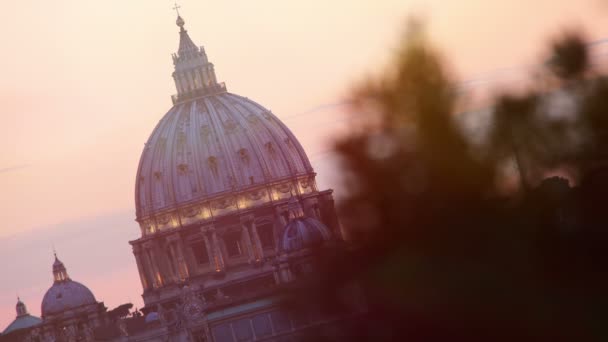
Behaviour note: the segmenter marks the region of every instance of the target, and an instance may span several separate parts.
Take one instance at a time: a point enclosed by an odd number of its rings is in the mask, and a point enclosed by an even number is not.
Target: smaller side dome
[[[5,335],[14,331],[22,329],[26,329],[42,323],[42,321],[39,317],[33,316],[29,314],[25,305],[18,297],[18,301],[16,307],[17,316],[15,320],[10,324],[6,328],[6,329],[1,333]]]
[[[86,305],[96,304],[97,302],[92,292],[85,286],[75,281],[70,280],[68,281],[54,283],[47,291],[43,298],[41,308],[42,316],[45,317],[49,315],[60,313],[64,311],[74,309]]]
[[[158,313],[156,312],[151,312],[147,314],[145,318],[145,323],[151,323],[158,322],[160,321],[160,317]]]
[[[55,259],[53,265],[53,271],[54,283],[47,291],[44,296],[41,305],[41,309],[42,317],[77,308],[86,305],[96,304],[97,302],[92,292],[85,286],[69,278],[65,265],[59,260],[55,253]]]
[[[284,252],[294,252],[303,249],[317,246],[331,239],[331,234],[329,229],[322,223],[314,218],[306,217],[295,217],[286,226],[284,230],[280,246],[280,249]]]

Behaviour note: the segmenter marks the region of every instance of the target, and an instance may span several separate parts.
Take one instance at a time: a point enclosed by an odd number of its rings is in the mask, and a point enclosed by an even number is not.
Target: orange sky
[[[0,332],[13,318],[16,292],[23,296],[33,314],[39,315],[39,302],[51,282],[51,246],[55,244],[73,278],[86,284],[110,307],[129,300],[140,302],[140,286],[127,240],[136,238],[139,230],[134,220],[133,196],[135,173],[141,149],[152,129],[171,105],[169,97],[173,92],[171,53],[177,49],[178,37],[171,1],[119,0],[23,0],[3,4],[3,17],[0,21],[0,40],[3,51],[0,66],[0,215],[3,222],[0,232],[0,274]],[[557,1],[406,0],[208,1],[183,0],[181,4],[186,26],[196,44],[204,45],[221,81],[225,81],[229,90],[257,101],[285,120],[304,144],[320,176],[320,187],[340,187],[323,145],[344,125],[343,114],[335,107],[292,117],[323,105],[340,102],[354,82],[384,66],[407,15],[416,12],[426,17],[432,39],[441,47],[451,66],[464,80],[494,69],[530,64],[543,52],[544,42],[561,27],[573,24],[584,28],[591,39],[608,37],[608,5],[601,0]],[[118,282],[128,283],[123,288],[112,288]]]

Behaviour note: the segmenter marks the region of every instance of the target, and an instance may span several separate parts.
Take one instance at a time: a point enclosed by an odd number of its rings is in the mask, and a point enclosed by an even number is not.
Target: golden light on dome
[[[278,191],[274,190],[272,192],[272,199],[275,201],[279,200],[280,199],[281,199],[280,193]]]
[[[252,206],[253,202],[245,197],[246,196],[240,196],[238,201],[238,205],[239,209],[246,209]]]

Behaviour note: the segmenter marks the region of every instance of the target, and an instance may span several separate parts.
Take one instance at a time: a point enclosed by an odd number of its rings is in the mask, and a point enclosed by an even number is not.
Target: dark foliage
[[[292,306],[301,312],[319,308],[332,317],[343,317],[333,328],[319,329],[308,335],[309,340],[500,341],[600,341],[608,338],[607,252],[608,230],[603,198],[608,194],[608,168],[604,167],[608,135],[608,84],[605,78],[589,76],[586,48],[580,35],[569,34],[553,44],[554,57],[550,67],[561,83],[551,91],[532,90],[524,95],[500,95],[494,105],[494,122],[484,148],[475,148],[457,124],[451,80],[436,53],[426,43],[422,33],[416,26],[408,32],[393,66],[383,77],[356,90],[354,111],[367,117],[366,125],[335,144],[341,157],[348,193],[340,205],[341,218],[349,244],[318,251],[317,272],[292,291]],[[547,104],[558,90],[577,103],[567,119],[551,117]],[[514,187],[505,194],[498,190],[507,177],[519,176],[523,187]],[[549,171],[575,170],[569,179],[555,177],[544,179]],[[505,176],[501,169],[505,161],[516,159],[517,170]],[[355,305],[358,291],[364,294],[365,310]]]
[[[589,61],[588,51],[585,43],[580,34],[575,31],[565,33],[562,37],[561,37],[553,42],[552,46],[553,56],[549,61],[549,65],[557,76],[563,79],[572,79],[580,77],[584,74],[588,67]]]
[[[125,318],[130,315],[130,311],[133,307],[133,303],[127,303],[119,306],[107,312],[109,320],[115,321],[120,318],[120,319]]]

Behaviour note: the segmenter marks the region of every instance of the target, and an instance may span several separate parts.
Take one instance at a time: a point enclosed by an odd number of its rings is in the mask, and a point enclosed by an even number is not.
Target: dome
[[[42,321],[40,318],[33,316],[29,314],[25,305],[19,298],[16,307],[17,318],[10,324],[5,329],[1,334],[7,334],[17,330],[29,328],[42,323]]]
[[[145,319],[145,323],[151,323],[160,321],[160,317],[158,313],[156,312],[150,312],[150,313],[146,315]]]
[[[281,250],[285,252],[292,252],[306,248],[317,246],[330,239],[331,235],[329,229],[322,223],[314,218],[306,217],[300,217],[291,220],[286,226],[284,230],[280,246]]]
[[[301,145],[289,129],[267,109],[250,99],[227,92],[225,84],[217,81],[214,64],[210,62],[204,49],[193,42],[184,26],[184,21],[181,16],[177,19],[180,37],[178,52],[173,55],[174,70],[173,76],[178,93],[172,97],[174,105],[159,122],[146,143],[141,156],[136,178],[135,200],[136,204],[136,218],[145,233],[176,226],[191,218],[202,219],[200,203],[213,199],[213,205],[228,213],[235,209],[233,195],[246,192],[257,203],[270,201],[270,189],[261,195],[260,187],[271,184],[276,187],[282,187],[281,193],[289,193],[298,181],[307,189],[313,188],[314,174],[310,163]],[[283,181],[293,181],[293,185],[285,185]]]
[[[136,207],[138,219],[168,208],[173,208],[232,192],[237,192],[265,184],[313,173],[311,165],[301,145],[289,129],[274,115],[260,105],[244,97],[225,92],[221,92],[176,104],[160,121],[146,143],[140,161],[136,183]]]
[[[41,311],[43,317],[59,313],[63,311],[77,308],[85,305],[96,304],[97,302],[92,292],[85,286],[78,282],[70,280],[55,283],[47,291],[42,300]]]
[[[41,323],[42,323],[42,319],[28,314],[24,316],[18,317],[10,324],[8,326],[2,333],[4,335],[17,330],[23,329],[30,328]]]
[[[52,267],[53,271],[54,281],[53,285],[49,288],[43,298],[41,306],[41,313],[43,317],[59,313],[68,310],[74,309],[85,305],[96,304],[97,302],[92,292],[85,286],[75,281],[71,280],[63,263],[59,260],[55,253],[55,260]]]

